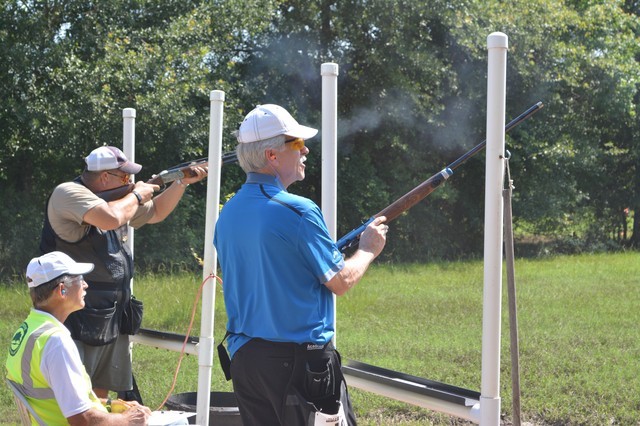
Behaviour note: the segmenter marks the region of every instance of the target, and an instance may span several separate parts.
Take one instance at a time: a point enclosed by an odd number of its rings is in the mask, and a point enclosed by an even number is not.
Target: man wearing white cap
[[[86,308],[71,314],[65,324],[69,329],[98,396],[107,398],[109,389],[122,394],[133,389],[129,335],[140,325],[138,321],[133,325],[132,317],[141,320],[141,316],[128,315],[131,297],[130,283],[133,273],[133,259],[126,245],[128,224],[135,228],[162,221],[174,210],[189,184],[202,180],[207,174],[207,167],[196,167],[196,176],[176,181],[158,196],[152,196],[160,187],[140,181],[131,184],[131,176],[140,172],[142,166],[127,159],[120,149],[110,146],[103,146],[93,150],[85,159],[85,171],[74,180],[57,185],[47,203],[40,247],[43,254],[57,249],[82,262],[95,263],[95,269],[85,277],[89,285],[86,298]],[[133,185],[133,189],[118,199],[106,201],[97,194],[124,186]]]
[[[331,342],[334,335],[334,309],[333,294],[342,295],[356,284],[385,245],[387,228],[384,217],[376,218],[362,233],[358,250],[346,261],[329,235],[321,210],[311,200],[289,193],[286,188],[305,177],[305,161],[310,151],[304,141],[316,135],[317,130],[300,124],[282,107],[268,104],[256,107],[244,119],[236,136],[239,143],[236,150],[239,163],[247,175],[246,184],[224,205],[216,226],[214,241],[222,268],[224,297],[228,319],[227,346],[231,356],[230,374],[244,425],[282,425],[315,424],[309,420],[324,415],[331,424],[354,424],[355,420],[341,371],[340,359]],[[221,363],[225,366],[224,348],[220,347]]]
[[[84,298],[87,285],[82,276],[95,269],[92,263],[77,263],[64,253],[55,251],[32,259],[27,268],[26,275],[33,306],[28,316],[13,336],[6,363],[7,377],[24,396],[45,425],[69,424],[74,425],[114,425],[145,424],[151,413],[149,409],[136,403],[100,401],[92,390],[91,382],[82,363],[77,349],[67,329],[63,323],[69,314],[84,307]],[[109,409],[117,404],[126,405],[126,411],[119,414],[109,414]]]

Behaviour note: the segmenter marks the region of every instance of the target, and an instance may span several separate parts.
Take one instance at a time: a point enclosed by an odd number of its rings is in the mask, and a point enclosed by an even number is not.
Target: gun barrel
[[[538,102],[532,106],[515,118],[508,123],[505,127],[505,133],[509,132],[513,128],[528,118],[543,107],[543,102]],[[453,162],[448,166],[449,169],[454,170],[486,146],[486,140],[483,141],[470,150],[459,158]]]
[[[234,151],[222,155],[222,160],[223,164],[232,164],[238,162],[237,153]]]
[[[192,177],[196,175],[190,167],[197,166],[208,166],[208,158],[201,158],[199,159],[182,163],[163,171],[149,179],[146,183],[161,185],[165,185],[179,179],[187,177]],[[238,161],[236,152],[234,151],[222,155],[222,165],[232,164]]]

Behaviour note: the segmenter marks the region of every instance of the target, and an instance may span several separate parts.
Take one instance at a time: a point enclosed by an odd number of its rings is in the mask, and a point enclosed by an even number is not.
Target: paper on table
[[[181,411],[153,411],[152,414],[148,420],[148,425],[153,426],[183,425],[188,425],[188,418],[195,415],[197,413],[193,413]]]

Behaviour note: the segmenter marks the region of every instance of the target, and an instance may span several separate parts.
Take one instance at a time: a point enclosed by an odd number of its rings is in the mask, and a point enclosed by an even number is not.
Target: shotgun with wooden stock
[[[452,175],[454,170],[470,158],[476,154],[486,146],[486,140],[484,140],[445,168],[428,179],[416,187],[370,218],[359,227],[351,231],[337,241],[338,249],[343,252],[352,247],[358,244],[360,235],[373,220],[377,217],[382,216],[386,217],[386,223],[390,222],[409,209],[426,197],[442,184]],[[505,132],[507,132],[528,118],[543,107],[542,102],[537,102],[505,126]]]
[[[176,180],[196,176],[196,172],[192,169],[195,167],[206,167],[208,164],[208,157],[182,163],[165,170],[153,176],[146,183],[158,185],[162,187]],[[135,184],[131,183],[113,189],[97,193],[95,194],[106,201],[111,201],[119,199],[123,197],[133,190]],[[237,163],[237,156],[235,152],[223,154],[222,159],[222,165]]]

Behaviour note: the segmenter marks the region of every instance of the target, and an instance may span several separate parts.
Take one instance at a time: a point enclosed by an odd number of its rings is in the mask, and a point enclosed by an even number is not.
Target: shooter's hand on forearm
[[[208,165],[206,166],[196,166],[190,168],[191,172],[188,177],[185,173],[185,177],[180,180],[185,184],[192,184],[198,182],[207,177],[208,173]]]

